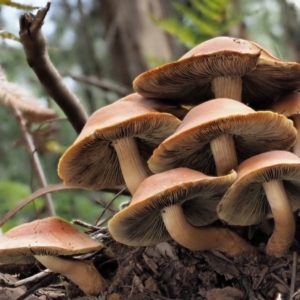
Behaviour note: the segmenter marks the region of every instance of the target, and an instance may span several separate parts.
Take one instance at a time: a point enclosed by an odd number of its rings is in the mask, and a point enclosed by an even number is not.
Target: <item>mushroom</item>
[[[131,101],[118,101],[113,104],[103,107],[95,112],[88,120],[82,131],[72,146],[64,153],[59,162],[58,169],[58,173],[66,185],[90,189],[98,189],[114,187],[126,184],[130,192],[134,193],[140,182],[150,175],[151,173],[147,166],[146,161],[151,155],[154,148],[167,137],[174,132],[181,121],[171,114],[157,112],[154,110],[139,103],[135,103]]]
[[[102,244],[90,238],[85,234],[77,230],[67,222],[56,217],[50,217],[44,219],[38,220],[18,226],[8,231],[0,237],[0,263],[12,263],[15,259],[22,262],[22,257],[28,258],[32,256],[49,269],[54,272],[58,272],[68,278],[80,287],[86,294],[95,295],[99,294],[108,287],[106,280],[104,280],[92,262],[69,258],[70,256],[77,255],[99,250],[103,248]],[[27,263],[24,259],[23,263]]]
[[[206,176],[200,172],[185,168],[178,168],[150,176],[142,182],[136,191],[129,206],[116,214],[113,217],[108,223],[109,232],[116,241],[132,246],[147,246],[159,243],[167,240],[171,237],[177,242],[183,246],[193,250],[208,250],[212,249],[222,251],[229,255],[233,256],[245,252],[252,252],[253,248],[241,238],[227,228],[206,227],[200,228],[194,226],[203,226],[211,223],[216,220],[215,215],[216,206],[222,196],[235,179],[237,174],[234,171],[225,176],[215,177]]]
[[[300,93],[298,92],[293,92],[286,95],[281,96],[279,100],[267,108],[269,109],[276,112],[284,115],[292,120],[294,125],[297,130],[298,133],[300,133]],[[292,151],[294,153],[298,156],[300,156],[300,139],[298,136],[297,141],[294,145],[293,144]]]
[[[294,154],[286,151],[270,151],[250,158],[241,163],[237,169],[238,176],[237,179],[228,190],[219,204],[217,210],[220,219],[231,225],[250,226],[248,225],[258,224],[266,219],[266,218],[274,217],[274,231],[267,244],[266,251],[268,255],[279,257],[283,256],[292,243],[295,231],[295,224],[292,211],[300,208],[299,194],[300,192],[300,158]]]
[[[169,102],[159,101],[156,99],[151,99],[145,98],[140,95],[137,93],[133,93],[124,97],[117,101],[130,101],[144,105],[153,109],[159,112],[162,112],[169,113],[175,116],[179,119],[182,120],[185,116],[187,114],[188,110],[180,105],[175,105]]]
[[[282,150],[288,150],[295,142],[297,133],[293,125],[292,121],[282,115],[268,111],[260,111],[256,112],[252,109],[244,104],[234,100],[222,98],[208,101],[201,104],[191,109],[175,132],[157,147],[148,161],[149,169],[156,174],[174,168],[181,167],[185,167],[200,171],[209,175],[223,175],[227,173],[232,169],[236,169],[238,163],[251,156],[264,152],[277,149]]]
[[[169,63],[141,74],[134,80],[133,84],[135,91],[147,98],[161,99],[168,100],[173,103],[195,105],[213,98],[229,98],[253,105],[264,103],[274,102],[281,94],[299,89],[300,85],[300,64],[292,62],[288,62],[280,60],[255,43],[237,38],[225,37],[217,37],[200,44],[188,52],[176,62]]]
[[[256,66],[260,54],[260,50],[252,47],[251,43],[244,40],[225,37],[218,37],[202,43],[192,49],[188,52],[176,62],[166,64],[155,69],[143,73],[136,78],[133,83],[134,89],[140,94],[145,97],[152,98],[165,98],[174,101],[174,103],[195,105],[209,99],[225,97],[241,101],[242,91],[242,76],[252,71]]]

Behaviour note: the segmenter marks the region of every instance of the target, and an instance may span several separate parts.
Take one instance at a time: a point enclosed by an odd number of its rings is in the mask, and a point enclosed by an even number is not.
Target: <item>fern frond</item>
[[[12,7],[18,9],[30,11],[36,9],[40,8],[32,5],[27,5],[13,1],[9,0],[0,0],[0,5],[4,5]]]
[[[4,39],[10,39],[15,41],[20,42],[20,38],[13,34],[9,32],[5,31],[0,31],[0,37]]]
[[[230,5],[230,0],[191,0],[190,6],[180,3],[175,3],[174,6],[175,10],[180,14],[180,18],[174,17],[162,20],[159,20],[152,17],[152,20],[168,33],[177,37],[179,41],[189,47],[191,47],[206,40],[225,33],[241,19],[234,15],[234,9]]]

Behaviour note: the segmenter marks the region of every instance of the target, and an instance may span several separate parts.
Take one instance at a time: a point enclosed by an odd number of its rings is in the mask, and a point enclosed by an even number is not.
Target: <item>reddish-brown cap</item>
[[[134,80],[133,84],[135,91],[147,98],[166,99],[173,103],[182,104],[195,105],[207,100],[214,98],[213,92],[211,90],[211,82],[213,78],[225,76],[243,76],[254,69],[257,63],[260,53],[260,49],[253,47],[251,43],[244,40],[226,37],[219,37],[207,41],[193,48],[177,61],[172,63],[169,63],[141,74]]]
[[[185,167],[200,171],[210,175],[216,175],[214,162],[209,143],[213,140],[224,134],[229,134],[233,136],[239,162],[256,154],[273,150],[289,150],[295,142],[297,135],[296,129],[293,126],[293,122],[282,115],[268,111],[260,111],[256,112],[249,107],[237,101],[223,98],[208,101],[197,106],[191,109],[175,132],[155,149],[152,156],[148,162],[149,168],[155,173],[162,172],[174,168],[181,167]]]
[[[182,120],[185,116],[187,114],[188,110],[180,105],[172,104],[173,103],[169,101],[165,101],[162,99],[153,99],[145,98],[137,93],[133,93],[117,101],[130,101],[144,105],[153,109],[159,112],[168,113],[169,113],[175,116],[179,119]]]
[[[218,214],[220,218],[229,224],[247,226],[259,223],[268,217],[272,216],[271,210],[263,188],[262,183],[274,180],[282,180],[293,211],[300,208],[299,194],[300,192],[300,158],[294,154],[286,151],[271,151],[250,158],[241,163],[237,169],[238,177],[237,179],[228,190],[221,201],[218,206]]]
[[[293,92],[282,96],[274,103],[268,107],[269,110],[285,115],[286,117],[290,117],[297,114],[300,114],[300,93],[298,92]]]
[[[108,223],[108,228],[113,238],[119,242],[129,245],[136,246],[148,246],[168,240],[170,236],[164,225],[160,212],[163,208],[173,205],[182,205],[183,210],[188,222],[195,226],[203,226],[211,223],[216,220],[216,206],[224,193],[236,178],[236,173],[232,172],[228,175],[224,176],[214,177],[207,176],[199,172],[185,168],[178,168],[163,173],[152,175],[143,181],[135,193],[129,206],[115,215]]]
[[[242,102],[256,106],[264,105],[277,100],[280,95],[300,88],[300,64],[293,62],[288,62],[280,60],[255,43],[240,39],[228,37],[218,37],[200,44],[192,49],[176,62],[166,64],[143,73],[136,78],[133,83],[135,91],[147,98],[164,99],[169,99],[171,103],[196,105],[204,101],[215,98],[211,88],[211,82],[214,77],[242,77],[243,82],[242,95]]]
[[[135,103],[131,101],[120,101],[113,104],[103,107],[95,112],[88,120],[82,131],[72,146],[64,153],[59,162],[58,169],[58,173],[66,185],[71,186],[89,189],[99,189],[119,186],[124,185],[124,181],[117,155],[112,144],[113,141],[123,138],[130,137],[135,137],[140,154],[145,163],[150,156],[152,155],[153,149],[167,137],[174,132],[181,121],[171,114],[164,113],[160,113],[139,103]]]
[[[50,255],[54,256],[65,255],[76,255],[98,250],[104,247],[102,244],[92,239],[87,235],[77,230],[69,223],[57,217],[51,217],[20,225],[6,232],[4,235],[0,236],[0,262],[9,260],[14,257],[41,255]]]

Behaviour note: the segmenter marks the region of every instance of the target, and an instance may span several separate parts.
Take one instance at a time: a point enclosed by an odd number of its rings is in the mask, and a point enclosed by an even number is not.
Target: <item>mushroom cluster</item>
[[[274,231],[268,242],[266,249],[267,254],[278,257],[282,256],[292,243],[295,230],[293,211],[300,208],[296,195],[300,192],[300,161],[297,143],[297,104],[292,108],[280,105],[281,101],[290,106],[287,97],[298,98],[297,92],[300,88],[300,64],[280,60],[255,43],[231,37],[219,37],[207,41],[195,47],[176,62],[169,63],[139,75],[132,84],[136,92],[96,111],[89,119],[76,141],[59,160],[58,172],[65,184],[88,189],[100,189],[125,185],[133,196],[130,205],[113,216],[108,225],[109,233],[119,242],[134,246],[147,246],[171,239],[192,250],[218,250],[232,256],[244,253],[254,253],[255,249],[234,231],[225,226],[216,226],[215,221],[219,219],[230,225],[246,226],[259,223],[269,218],[274,218]]]

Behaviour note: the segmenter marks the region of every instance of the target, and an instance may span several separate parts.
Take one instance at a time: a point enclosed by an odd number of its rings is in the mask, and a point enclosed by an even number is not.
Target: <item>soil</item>
[[[270,299],[295,300],[300,299],[300,271],[298,253],[299,247],[298,240],[299,234],[297,229],[296,238],[289,252],[283,257],[279,259],[268,257],[264,254],[265,243],[268,237],[259,231],[254,234],[250,242],[258,248],[257,256],[253,257],[245,256],[229,258],[217,251],[209,251],[199,252],[186,249],[173,242],[167,242],[151,247],[130,247],[117,243],[107,236],[102,240],[108,248],[94,257],[94,263],[102,274],[110,283],[108,290],[98,297],[87,296],[76,286],[66,279],[54,274],[45,279],[41,279],[20,287],[13,287],[13,283],[23,278],[39,272],[41,266],[33,265],[24,267],[20,265],[0,266],[0,300],[9,299],[28,300],[45,299],[110,300],[123,300],[127,299],[134,300],[165,300],[170,299],[193,300],[199,299],[216,300],[237,300],[244,299],[257,300]]]

